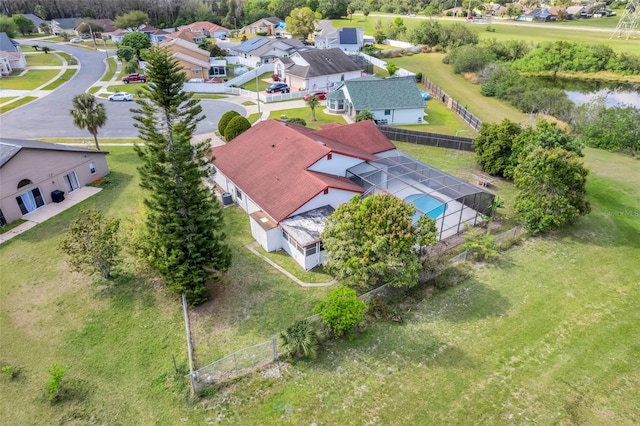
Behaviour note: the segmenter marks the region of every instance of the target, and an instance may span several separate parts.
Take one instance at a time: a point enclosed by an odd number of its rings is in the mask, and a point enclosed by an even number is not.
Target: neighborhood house
[[[5,32],[0,32],[0,77],[10,75],[15,70],[26,68],[26,60],[18,42],[10,39]]]
[[[352,117],[363,111],[370,111],[376,123],[384,125],[391,124],[417,124],[423,122],[425,103],[423,96],[413,79],[399,78],[382,79],[375,77],[363,77],[342,82],[336,89],[327,96],[327,107],[330,112],[345,113]]]
[[[355,195],[366,196],[378,193],[390,193],[415,205],[418,210],[417,215],[426,214],[436,219],[440,238],[445,238],[465,230],[465,224],[474,225],[482,220],[482,214],[487,214],[494,196],[485,190],[447,174],[402,153],[379,131],[373,122],[367,120],[348,125],[329,125],[317,130],[275,120],[268,120],[257,124],[226,145],[213,148],[214,165],[217,171],[214,177],[217,187],[248,213],[252,235],[267,252],[283,249],[306,270],[323,263],[327,257],[320,236],[327,219],[339,205],[348,201]]]
[[[275,58],[274,63],[274,72],[280,79],[294,88],[305,90],[327,89],[340,82],[360,77],[362,73],[362,67],[354,62],[351,57],[338,48],[331,49],[311,49],[294,52],[288,57]]]
[[[0,138],[0,225],[12,222],[49,203],[61,201],[60,197],[65,193],[69,193],[107,175],[109,171],[106,160],[107,152],[42,142]]]

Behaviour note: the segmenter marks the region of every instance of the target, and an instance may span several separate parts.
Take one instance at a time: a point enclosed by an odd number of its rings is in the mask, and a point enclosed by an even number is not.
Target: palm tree
[[[279,334],[282,339],[289,352],[297,357],[306,356],[314,359],[317,354],[317,349],[319,341],[315,324],[308,320],[301,320],[296,322],[284,331]]]
[[[315,108],[320,105],[320,99],[316,96],[311,96],[306,102],[307,106],[311,107],[313,121],[316,121]]]
[[[73,108],[70,113],[73,118],[73,124],[82,129],[86,128],[93,136],[97,150],[101,150],[100,149],[97,137],[98,129],[103,126],[104,126],[107,120],[106,111],[104,105],[98,102],[93,95],[86,93],[75,95],[72,100]]]

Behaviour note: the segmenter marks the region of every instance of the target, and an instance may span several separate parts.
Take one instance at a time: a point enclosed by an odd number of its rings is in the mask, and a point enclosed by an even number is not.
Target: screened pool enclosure
[[[394,151],[393,153],[373,161],[362,163],[347,170],[347,177],[365,189],[365,196],[381,193],[389,193],[414,205],[418,211],[412,220],[417,221],[420,215],[426,214],[436,220],[440,240],[465,231],[465,225],[474,226],[482,221],[482,215],[489,215],[495,196],[490,192],[401,153]]]

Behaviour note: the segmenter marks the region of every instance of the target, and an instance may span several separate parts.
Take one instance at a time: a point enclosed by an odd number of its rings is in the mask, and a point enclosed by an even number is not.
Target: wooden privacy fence
[[[483,122],[480,120],[463,106],[455,100],[429,79],[423,76],[422,82],[430,93],[432,99],[437,99],[444,103],[447,107],[455,113],[477,132],[479,132]]]
[[[378,126],[379,130],[389,139],[394,141],[407,142],[431,146],[474,152],[473,139],[469,138],[425,132],[401,129],[385,126]]]

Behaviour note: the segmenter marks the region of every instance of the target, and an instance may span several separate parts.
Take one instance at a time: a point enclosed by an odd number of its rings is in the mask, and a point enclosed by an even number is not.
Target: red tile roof
[[[363,189],[344,177],[306,170],[312,165],[330,153],[339,153],[364,160],[375,159],[374,153],[395,149],[392,143],[381,134],[372,122],[362,122],[328,129],[314,130],[301,126],[283,123],[276,120],[269,120],[259,123],[226,145],[213,148],[214,166],[230,179],[266,213],[278,222],[285,219],[318,194],[328,188],[339,189],[361,193]],[[363,142],[370,141],[370,146]]]
[[[229,32],[228,29],[217,24],[205,21],[199,21],[191,24],[179,27],[179,29],[199,29],[211,32],[220,31],[224,31]]]

